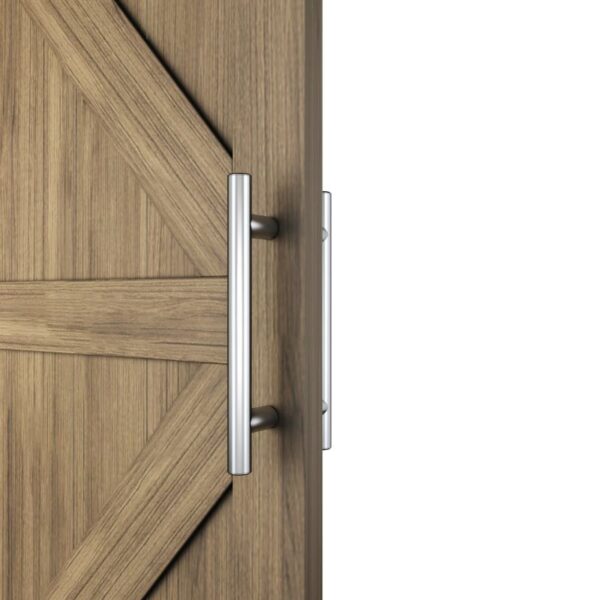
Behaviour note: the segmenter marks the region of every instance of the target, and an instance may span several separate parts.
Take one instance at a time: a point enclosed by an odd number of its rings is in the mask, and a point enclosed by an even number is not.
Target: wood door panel
[[[6,312],[22,310],[21,316],[44,314],[31,297],[32,286],[51,287],[60,297],[54,297],[55,316],[69,328],[69,292],[85,289],[110,299],[111,288],[156,286],[177,297],[178,281],[88,281],[84,283],[46,280],[94,280],[115,278],[189,276],[201,273],[188,258],[118,150],[110,134],[65,72],[45,39],[16,1],[8,0],[2,6],[2,49],[1,72],[10,76],[2,79],[2,119],[12,126],[0,128],[0,199],[2,246],[0,279],[11,282],[3,289],[19,290],[24,303],[2,304]],[[2,597],[25,600],[44,597],[49,585],[99,517],[128,467],[143,448],[153,430],[159,428],[181,386],[177,374],[189,365],[147,361],[60,356],[27,352],[0,352],[8,377],[2,379],[3,397],[12,396],[13,405],[2,402],[2,431],[13,433],[0,453],[3,458],[2,492],[13,490],[12,495],[3,493],[2,523],[11,525],[4,529],[0,555],[2,574]],[[179,518],[194,519],[161,549],[161,565],[141,574],[142,588],[149,587],[186,537],[197,527],[199,487],[185,487],[191,501],[180,505]],[[182,282],[199,290],[205,286],[218,288],[219,338],[216,361],[224,362],[224,281],[214,280]],[[180,587],[188,578],[184,568],[195,569],[194,560],[173,563],[170,580]],[[114,589],[113,598],[141,597],[143,591]],[[205,589],[221,585],[215,571],[204,576]],[[71,571],[57,582],[59,598],[65,593],[61,585],[74,585]],[[143,316],[124,303],[121,320]],[[213,320],[202,306],[202,293],[194,310],[204,319]],[[9,327],[17,322],[15,311],[5,319]],[[209,490],[220,481],[217,476],[206,483]],[[227,477],[224,458],[218,475]],[[190,303],[195,289],[188,289]],[[177,315],[165,314],[163,322]],[[225,403],[221,394],[219,405],[224,409]],[[210,358],[196,354],[194,360]],[[15,345],[15,335],[6,341]],[[125,584],[131,581],[129,568]]]
[[[259,214],[274,214],[280,218],[281,234],[277,246],[257,243],[253,250],[253,342],[255,349],[252,376],[253,392],[264,402],[276,406],[284,423],[276,435],[259,437],[253,448],[253,476],[236,480],[233,491],[234,515],[238,523],[234,530],[237,572],[236,577],[241,589],[251,590],[255,598],[290,598],[317,599],[321,597],[321,406],[314,400],[321,397],[321,275],[320,268],[322,239],[321,218],[321,0],[253,0],[234,3],[233,20],[244,25],[236,30],[238,94],[235,112],[245,126],[236,128],[233,143],[234,171],[253,173],[253,209]],[[251,549],[252,561],[245,561],[243,554]],[[278,553],[268,549],[275,539]]]
[[[11,525],[3,530],[3,598],[30,600],[44,598],[49,585],[101,515],[124,476],[181,392],[199,369],[196,365],[185,363],[68,356],[2,351],[0,355],[0,386],[3,428],[1,434],[4,462],[4,476],[0,482],[0,496],[3,505],[2,516]]]
[[[97,117],[67,75],[48,44],[17,0],[7,0],[2,6],[1,36],[3,48],[0,77],[0,98],[2,108],[0,134],[0,281],[79,280],[150,277],[187,277],[199,274],[156,209]]]
[[[50,3],[45,0],[21,0],[52,46],[64,67],[100,118],[123,155],[155,202],[157,207],[198,269],[205,275],[226,275],[226,222],[225,183],[227,174],[231,171],[231,158],[123,14],[112,0],[56,0]]]
[[[34,282],[0,283],[0,348],[21,350],[100,355],[140,357],[226,364],[227,358],[227,280],[219,278],[134,280],[67,282]]]
[[[226,469],[226,369],[221,366],[206,365],[202,367],[182,392],[130,468],[106,505],[102,514],[53,583],[47,596],[48,600],[111,598],[140,598],[147,592],[228,487],[231,481]]]
[[[0,411],[0,597],[9,600],[85,598],[184,600],[195,598],[317,600],[320,596],[320,501],[319,305],[320,192],[319,85],[319,0],[6,0],[0,4],[0,283]],[[255,396],[279,409],[282,426],[254,438],[254,475],[230,481],[225,464],[225,374],[226,174],[234,169],[253,173],[255,212],[278,217],[282,228],[279,241],[253,245],[254,342],[253,383]],[[163,359],[220,363],[200,365]]]
[[[231,562],[230,542],[233,519],[233,502],[230,488],[223,496],[208,516],[194,533],[168,568],[146,596],[147,600],[215,600],[219,599],[228,600],[236,597],[236,583],[234,577],[235,570]]]
[[[233,110],[236,91],[240,82],[235,67],[237,60],[237,50],[232,43],[235,38],[236,22],[233,13],[234,3],[229,0],[119,0],[121,5],[146,41],[153,49],[211,128],[228,149],[232,149],[236,118]]]

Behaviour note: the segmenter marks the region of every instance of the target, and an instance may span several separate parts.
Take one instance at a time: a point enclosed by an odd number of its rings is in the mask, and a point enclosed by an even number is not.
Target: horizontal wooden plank
[[[225,275],[227,259],[226,236],[226,176],[231,170],[231,158],[212,132],[113,0],[20,0],[46,36],[63,65],[100,119],[183,248],[203,275]]]
[[[94,600],[102,597],[120,600],[138,600],[144,596],[232,482],[226,467],[226,367],[213,365],[202,365],[195,376],[177,399],[108,502],[101,516],[52,585],[47,600]]]
[[[223,278],[198,278],[190,279],[30,282],[0,283],[0,348],[14,350],[150,358],[226,364],[227,358],[227,280]]]

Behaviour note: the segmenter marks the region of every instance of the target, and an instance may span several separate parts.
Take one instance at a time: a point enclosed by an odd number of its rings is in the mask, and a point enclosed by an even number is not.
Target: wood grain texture
[[[142,188],[101,123],[67,75],[42,34],[16,0],[6,0],[1,6],[4,16],[0,24],[0,65],[4,70],[0,82],[1,119],[0,142],[0,281],[59,280],[82,280],[149,277],[188,277],[200,274],[186,255]]]
[[[234,567],[230,562],[229,538],[228,533],[233,521],[231,515],[232,499],[231,488],[219,501],[165,572],[146,598],[175,600],[228,599],[235,597],[236,582],[233,578]]]
[[[0,241],[0,281],[75,280],[150,277],[187,277],[199,274],[153,205],[93,111],[70,80],[42,34],[16,0],[0,2]],[[184,363],[0,351],[0,436],[2,440],[0,482],[2,535],[0,539],[0,597],[12,600],[37,600],[46,597],[47,587],[98,518],[116,486],[198,366]]]
[[[285,598],[291,600],[318,600],[321,596],[321,352],[320,341],[321,189],[321,0],[244,0],[234,4],[237,69],[231,73],[238,90],[235,113],[238,124],[233,141],[234,171],[253,173],[254,212],[278,217],[281,231],[275,243],[255,243],[253,250],[253,398],[277,407],[281,418],[279,429],[253,438],[253,475],[234,480],[232,546],[239,553],[235,558],[238,599],[248,598],[247,590],[252,590],[251,598]],[[249,562],[241,553],[253,556]]]
[[[226,471],[226,371],[224,367],[206,365],[201,368],[179,397],[138,457],[105,507],[103,513],[52,585],[47,600],[62,600],[107,597],[124,600],[143,597],[168,564],[230,484],[230,478]]]
[[[230,157],[123,14],[111,0],[97,0],[93,2],[82,0],[21,0],[52,46],[60,60],[104,125],[181,244],[199,270],[206,275],[226,275],[226,177],[231,169]]]
[[[144,39],[160,59],[210,127],[227,148],[231,149],[236,120],[232,107],[235,102],[235,88],[229,85],[234,83],[231,70],[236,65],[235,47],[231,45],[232,35],[237,25],[231,18],[230,12],[234,0],[222,0],[218,2],[211,0],[118,0],[129,18],[140,31]]]
[[[114,119],[108,107],[93,102],[110,102],[110,89],[125,82],[128,94],[143,94],[128,73],[116,83],[104,71],[90,72],[89,65],[146,61],[149,41],[211,128],[235,155],[235,169],[254,173],[254,212],[278,216],[283,226],[279,241],[254,243],[254,396],[258,403],[277,405],[282,417],[282,428],[254,436],[254,475],[234,480],[232,488],[187,542],[146,597],[162,600],[320,598],[320,61],[320,1],[311,0],[122,0],[143,34],[130,38],[131,26],[108,0],[22,0],[52,17],[48,26],[59,39],[51,44],[14,0],[3,0],[0,16],[0,280],[13,281],[197,276],[211,273],[190,245],[213,244],[195,229],[184,241],[163,205],[172,198],[192,204],[219,196],[200,188],[198,171],[182,181],[157,182],[135,161],[156,152],[144,131],[129,139],[130,120],[147,117],[134,105]],[[0,505],[9,528],[0,541],[1,596],[11,600],[38,600],[101,515],[119,483],[198,366],[185,363],[0,351],[1,380],[0,417],[6,462],[0,474]],[[171,174],[198,158],[173,155],[181,140],[162,137],[156,142],[169,157]],[[108,49],[95,11],[108,12],[111,23],[128,39]],[[88,48],[91,39],[102,56],[71,56],[70,49]],[[68,21],[83,26],[79,39],[63,26]],[[225,239],[225,184],[223,178],[221,237]],[[185,142],[197,134],[177,131]],[[77,67],[81,82],[76,80],[70,61]],[[141,149],[127,146],[141,140]]]
[[[210,120],[213,127],[233,148],[234,170],[253,173],[255,213],[278,216],[283,231],[275,242],[253,242],[253,275],[254,397],[258,403],[276,405],[282,416],[282,429],[253,436],[254,474],[233,480],[233,497],[219,512],[230,511],[214,537],[221,545],[228,536],[228,564],[234,565],[233,573],[223,572],[234,584],[227,599],[302,598],[313,600],[321,598],[321,548],[320,351],[321,29],[321,1],[285,0],[275,3],[264,0],[228,0],[216,3],[210,0],[123,0],[140,29]],[[153,592],[159,599],[195,598],[185,583],[199,573],[182,558],[170,568],[168,579]],[[201,547],[199,535],[186,550],[200,565],[216,551],[216,545]],[[211,582],[219,580],[212,570],[204,573]],[[190,57],[200,57],[197,66]]]
[[[227,364],[227,280],[218,278],[207,279],[125,280],[112,281],[0,283],[0,348],[6,349],[96,355],[139,357]]]
[[[221,140],[230,148],[236,122],[235,114],[231,109],[236,93],[231,70],[237,60],[231,44],[231,29],[238,26],[231,18],[232,1],[196,0],[123,0],[121,4],[149,44],[155,51]],[[200,598],[235,598],[236,583],[232,576],[231,553],[229,542],[230,530],[233,523],[231,494],[228,494],[211,513],[169,567],[162,578],[147,596],[153,600],[196,600]]]
[[[229,557],[228,532],[233,520],[231,516],[231,488],[214,507],[145,597],[154,600],[173,600],[228,599],[234,597],[233,591],[235,587]],[[148,376],[148,391],[154,395],[149,399],[148,406],[154,407],[154,411],[148,413],[148,432],[154,432],[170,408],[179,391],[182,379],[173,376],[173,368],[185,366],[199,368],[189,363],[170,363],[156,362],[157,367]],[[164,390],[164,381],[168,382],[169,388]]]
[[[197,366],[185,363],[11,352],[0,352],[0,400],[7,416],[1,432],[5,449],[5,476],[0,483],[6,518],[10,526],[3,530],[5,559],[2,572],[3,598],[13,600],[37,600],[44,598],[50,584],[99,517],[120,481],[160,422],[154,415],[164,415],[197,370]]]

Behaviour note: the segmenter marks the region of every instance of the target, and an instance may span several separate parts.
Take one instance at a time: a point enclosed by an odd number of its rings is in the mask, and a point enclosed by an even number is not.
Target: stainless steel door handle
[[[322,192],[322,199],[322,449],[327,450],[331,448],[332,424],[331,404],[332,398],[332,237],[331,233],[332,223],[332,197],[330,192]]]
[[[228,395],[228,470],[231,475],[248,475],[251,471],[251,436],[254,431],[275,427],[278,421],[278,412],[269,405],[252,410],[251,393],[251,327],[252,315],[251,292],[251,238],[274,239],[278,233],[278,222],[273,218],[252,216],[251,176],[247,174],[230,174],[228,180]]]

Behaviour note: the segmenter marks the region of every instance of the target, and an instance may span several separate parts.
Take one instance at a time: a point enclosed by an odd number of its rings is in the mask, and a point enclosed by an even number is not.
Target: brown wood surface
[[[134,277],[188,277],[199,273],[169,229],[102,124],[68,76],[43,36],[16,0],[6,0],[0,7],[0,278],[10,282],[66,279],[95,280]],[[13,600],[38,600],[44,597],[51,582],[100,515],[123,476],[194,371],[194,364],[16,352],[0,352],[0,416],[3,461],[0,482],[0,519],[3,525],[0,551],[1,597]],[[212,583],[205,575],[207,590]]]
[[[3,599],[45,599],[50,584],[97,521],[124,476],[198,367],[188,363],[11,352],[1,352],[0,357],[0,393],[9,416],[1,435],[10,460],[2,490],[9,527],[4,530],[6,559],[2,573]]]
[[[253,476],[234,480],[233,511],[237,526],[232,529],[232,547],[238,550],[236,577],[242,589],[252,589],[252,598],[277,598],[315,600],[321,597],[321,370],[320,366],[321,164],[321,0],[248,0],[236,4],[236,22],[245,24],[236,29],[237,56],[237,105],[235,111],[240,124],[233,141],[235,171],[253,173],[254,212],[278,217],[281,233],[275,244],[255,243],[253,249],[254,357],[252,377],[255,403],[275,405],[281,414],[281,425],[275,435],[254,436]],[[245,560],[243,553],[251,551],[252,561]]]
[[[207,365],[201,368],[178,398],[125,476],[100,517],[68,563],[55,579],[48,595],[48,600],[95,599],[99,597],[120,598],[140,598],[148,591],[179,549],[192,534],[198,525],[229,486],[230,478],[226,471],[226,371],[224,367]]]
[[[117,148],[113,140],[62,66],[42,34],[22,8],[19,0],[4,0],[0,6],[3,17],[0,21],[0,103],[2,124],[0,131],[0,281],[12,281],[171,277],[188,277],[200,274],[173,235]]]
[[[172,515],[183,529],[148,531],[142,523],[153,524],[156,516],[141,503],[121,501],[140,537],[121,545],[108,527],[110,507],[118,504],[131,474],[156,430],[159,434],[187,383],[200,386],[225,367],[162,361],[0,350],[0,598],[34,600],[46,597],[53,579],[56,598],[67,598],[78,586],[92,597],[163,599],[320,599],[320,121],[320,0],[121,0],[137,31],[112,0],[4,0],[0,9],[0,282],[56,281],[59,287],[86,281],[106,295],[116,279],[179,278],[226,274],[225,176],[231,169],[253,173],[255,212],[279,217],[283,231],[277,242],[254,241],[254,402],[278,406],[282,427],[254,436],[254,475],[235,479],[202,521],[209,502],[198,513],[190,497],[207,498],[210,490],[200,484],[204,472],[191,474],[198,486],[188,493],[184,485],[160,487],[161,498],[182,497],[187,508]],[[87,549],[93,547],[112,560],[107,548],[131,562],[86,578],[82,566],[96,567]],[[218,400],[211,394],[201,394],[192,410],[199,416]],[[144,534],[155,536],[164,551],[158,559],[149,544],[137,543]],[[181,438],[202,426],[195,417],[181,420]],[[224,422],[214,412],[216,436]],[[177,313],[163,318],[177,328]],[[216,483],[226,467],[204,482]],[[146,318],[131,309],[132,321]],[[98,592],[101,581],[111,593]],[[170,458],[154,452],[157,462]]]
[[[98,116],[148,192],[153,198],[159,211],[197,267],[205,275],[226,275],[226,222],[225,179],[231,168],[231,159],[147,46],[112,0],[21,0],[45,35],[66,69]]]
[[[253,320],[254,352],[253,388],[255,404],[276,405],[282,417],[282,428],[253,436],[254,472],[250,477],[233,479],[233,499],[218,511],[229,512],[216,536],[230,539],[230,561],[221,562],[221,577],[236,581],[227,598],[304,598],[315,600],[321,596],[321,431],[320,394],[321,103],[321,1],[285,0],[275,3],[264,0],[209,2],[182,0],[125,0],[131,15],[171,70],[184,83],[189,94],[210,118],[214,129],[232,146],[235,171],[253,173],[254,213],[277,216],[283,231],[276,242],[253,242]],[[202,57],[199,69],[188,58],[194,54]],[[201,561],[205,555],[196,546],[190,549]],[[167,595],[165,582],[163,598],[179,598],[176,594]],[[178,579],[176,567],[170,583]],[[233,572],[224,569],[234,564]],[[171,18],[163,18],[167,9]]]
[[[227,364],[227,280],[219,278],[198,279],[93,281],[0,283],[0,348],[19,350],[78,354],[138,357]]]

